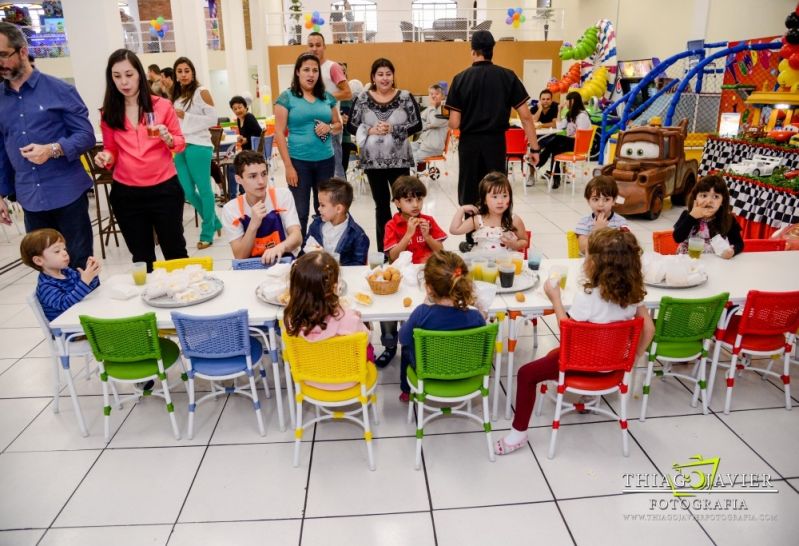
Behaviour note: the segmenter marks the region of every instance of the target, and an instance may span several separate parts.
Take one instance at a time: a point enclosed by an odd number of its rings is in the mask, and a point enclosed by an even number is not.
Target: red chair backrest
[[[782,251],[786,250],[787,239],[744,239],[744,252],[757,252],[778,251]]]
[[[506,155],[524,155],[527,150],[527,139],[524,130],[519,128],[509,128],[505,133]]]
[[[799,291],[787,292],[767,292],[752,290],[748,293],[738,329],[738,334],[775,335],[789,333],[795,333],[799,328]]]
[[[664,255],[673,255],[677,253],[678,245],[673,238],[673,230],[666,230],[664,231],[657,231],[652,234],[654,252]]]
[[[529,230],[526,231],[527,239],[527,244],[525,248],[523,249],[524,259],[527,260],[528,256],[528,252],[532,242],[532,232]]]
[[[559,371],[607,372],[621,370],[630,371],[635,363],[637,346],[643,325],[643,318],[637,317],[632,320],[601,324],[577,321],[567,319],[560,321],[561,342],[559,358]]]

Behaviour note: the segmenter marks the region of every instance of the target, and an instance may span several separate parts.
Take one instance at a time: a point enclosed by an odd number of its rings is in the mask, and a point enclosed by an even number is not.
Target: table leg
[[[513,381],[514,359],[515,348],[517,343],[517,323],[518,319],[521,315],[521,311],[509,311],[508,346],[507,372],[507,382],[506,387],[507,391],[505,413],[505,419],[510,420],[512,416],[511,411],[512,387]]]
[[[493,396],[492,411],[491,420],[496,421],[498,417],[498,405],[500,388],[501,365],[503,349],[503,327],[506,313],[504,311],[496,313],[496,318],[499,323],[498,334],[495,344],[495,356]]]
[[[285,431],[286,427],[284,415],[282,393],[279,374],[279,364],[280,360],[276,333],[275,322],[273,321],[267,324],[270,348],[270,359],[272,360],[273,378],[278,412],[279,426],[281,432]],[[289,377],[286,378],[287,392],[287,400],[290,412],[290,417],[292,421],[294,420],[293,403],[292,405],[293,395]]]
[[[66,346],[66,342],[64,338],[64,334],[55,337],[62,369],[66,374],[66,381],[75,413],[82,436],[87,437],[88,431],[78,400],[77,394],[74,385],[70,368],[70,358]],[[55,396],[60,396],[57,392]]]

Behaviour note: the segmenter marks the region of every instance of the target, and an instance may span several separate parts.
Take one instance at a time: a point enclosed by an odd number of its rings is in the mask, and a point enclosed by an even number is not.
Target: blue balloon
[[[159,30],[160,31],[157,31],[159,39],[160,38],[164,38],[165,34],[163,30]]]
[[[158,31],[156,31],[154,27],[150,27],[149,31],[151,36],[154,38],[157,38],[158,36]]]
[[[320,17],[318,25],[319,24],[320,25],[324,25],[325,21],[322,17],[321,19]]]
[[[508,8],[507,13],[509,17],[512,17],[514,13],[514,9],[512,8]]]
[[[314,11],[312,15],[313,15],[313,18],[318,19],[320,15],[318,11]]]
[[[515,10],[515,13],[520,14],[522,13],[522,9],[521,7],[517,7]]]

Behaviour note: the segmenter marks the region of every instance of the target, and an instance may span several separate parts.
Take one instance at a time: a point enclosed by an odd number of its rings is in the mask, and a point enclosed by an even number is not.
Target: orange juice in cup
[[[511,256],[511,260],[515,268],[515,274],[519,276],[522,272],[524,267],[524,257],[523,253],[519,252],[513,252]]]

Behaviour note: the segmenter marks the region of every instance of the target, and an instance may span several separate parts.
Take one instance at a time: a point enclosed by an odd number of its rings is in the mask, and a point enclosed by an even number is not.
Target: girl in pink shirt
[[[357,311],[343,308],[340,304],[338,293],[339,275],[340,270],[338,264],[330,254],[320,251],[305,254],[293,263],[290,275],[290,298],[284,314],[284,322],[288,335],[298,336],[313,342],[320,341],[337,336],[369,331]],[[311,386],[327,390],[342,390],[352,387],[356,383],[334,384],[322,384],[307,382]],[[373,347],[369,344],[367,350],[367,357],[370,362],[374,361]]]
[[[110,204],[134,262],[146,262],[150,271],[156,258],[153,232],[156,232],[165,260],[188,257],[183,232],[182,218],[185,195],[178,181],[172,155],[185,149],[185,140],[172,104],[167,100],[151,95],[142,64],[134,53],[121,48],[110,55],[106,70],[106,90],[101,116],[101,128],[103,136],[103,150],[96,154],[94,161],[99,168],[113,170],[113,182],[110,197]]]

